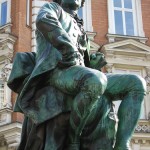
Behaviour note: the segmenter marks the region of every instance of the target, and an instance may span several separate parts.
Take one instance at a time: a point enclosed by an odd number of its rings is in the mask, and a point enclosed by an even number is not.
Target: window
[[[2,26],[8,23],[9,21],[10,23],[10,0],[0,0],[0,26]]]
[[[111,34],[125,35],[130,36],[144,36],[144,34],[142,22],[141,5],[141,0],[108,0],[108,9],[109,23],[109,27],[108,32]]]
[[[113,0],[114,9],[114,13],[115,29],[115,33],[117,34],[132,35],[136,35],[134,34],[135,32],[135,26],[133,24],[133,16],[134,14],[132,0]]]
[[[4,2],[1,4],[1,25],[3,25],[7,23],[7,2],[8,1]]]

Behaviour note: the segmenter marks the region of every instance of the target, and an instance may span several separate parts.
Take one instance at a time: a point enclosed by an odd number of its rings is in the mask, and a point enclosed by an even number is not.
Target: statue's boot
[[[115,145],[114,150],[130,150],[130,148],[129,147],[131,138],[136,126],[140,116],[141,108],[144,97],[144,92],[142,93],[131,91],[133,92],[128,93],[122,102],[121,102],[118,113],[118,117],[119,121],[117,133],[116,137],[116,141]]]
[[[82,131],[86,124],[89,117],[90,112],[91,114],[91,108],[89,108],[93,106],[89,105],[91,106],[86,106],[86,103],[89,103],[90,100],[91,102],[90,98],[86,100],[83,94],[79,93],[81,94],[79,95],[75,98],[72,110],[70,117],[70,128],[68,129],[69,131],[68,135],[69,139],[69,145],[70,149],[68,150],[79,150],[80,144],[80,138],[82,134]]]
[[[69,136],[69,144],[73,144],[76,143],[76,147],[80,145],[80,138],[82,134],[82,132],[86,124],[88,124],[89,121],[94,120],[92,119],[96,117],[94,114],[92,117],[91,113],[93,109],[96,105],[97,101],[101,100],[100,97],[103,94],[100,92],[104,92],[104,90],[106,87],[107,86],[102,87],[101,84],[95,84],[93,88],[92,86],[89,83],[88,86],[86,88],[82,89],[80,93],[76,96],[73,102],[73,106],[71,111],[70,120],[70,128],[68,138]],[[89,86],[91,86],[89,90],[88,89]],[[74,149],[77,150],[77,149],[78,148]],[[91,88],[92,87],[92,90]]]
[[[88,119],[88,123],[83,130],[81,140],[81,150],[113,150],[113,146],[115,134],[116,129],[115,131],[116,122],[113,107],[111,102],[106,96],[102,95],[101,98],[101,100],[97,103],[95,108],[92,110],[91,114],[90,121]],[[93,120],[91,120],[91,118],[93,118]],[[92,117],[93,116],[94,116],[96,117]]]
[[[99,72],[95,71],[94,73],[88,72],[85,76],[83,71],[81,75],[83,76],[82,78],[80,77],[80,80],[76,80],[76,81],[73,86],[77,86],[78,87],[76,93],[78,93],[74,98],[73,100],[70,117],[70,127],[68,135],[69,143],[71,145],[75,143],[76,145],[76,147],[80,145],[80,143],[82,132],[86,124],[88,124],[88,121],[95,117],[94,114],[92,117],[91,112],[96,105],[97,101],[99,101],[101,96],[104,92],[106,88],[107,84],[107,79],[105,75]],[[80,75],[78,74],[76,75],[78,76]],[[79,77],[75,77],[77,78]]]

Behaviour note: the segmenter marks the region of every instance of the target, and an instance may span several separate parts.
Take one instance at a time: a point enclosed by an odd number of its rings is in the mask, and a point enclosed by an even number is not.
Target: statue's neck
[[[64,11],[65,11],[73,16],[75,16],[77,14],[78,10],[72,10],[68,8],[64,7],[63,6]]]

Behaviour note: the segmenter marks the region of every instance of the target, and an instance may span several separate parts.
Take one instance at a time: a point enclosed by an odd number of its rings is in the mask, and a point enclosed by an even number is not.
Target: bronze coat
[[[52,118],[57,115],[70,109],[70,103],[68,103],[66,96],[55,88],[49,86],[45,86],[46,78],[47,74],[49,74],[52,69],[56,68],[57,64],[62,58],[62,53],[77,50],[76,45],[78,38],[81,33],[77,24],[77,22],[56,3],[48,3],[43,6],[39,12],[36,22],[37,26],[36,36],[37,44],[37,54],[31,53],[18,53],[15,58],[13,68],[8,82],[8,86],[14,91],[19,93],[14,110],[14,111],[23,113],[30,118],[36,123],[38,124]],[[88,50],[86,50],[84,55],[85,57],[85,64],[88,65],[89,59]]]

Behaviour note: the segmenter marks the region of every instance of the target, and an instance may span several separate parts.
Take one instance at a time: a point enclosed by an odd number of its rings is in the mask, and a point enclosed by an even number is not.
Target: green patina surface
[[[62,0],[61,6],[58,4],[53,2],[45,4],[41,9],[38,14],[36,22],[37,30],[36,29],[37,53],[19,53],[15,56],[12,71],[7,85],[14,91],[19,94],[13,111],[24,113],[25,117],[23,126],[21,142],[18,150],[114,150],[129,150],[129,144],[131,137],[140,115],[141,106],[146,89],[145,82],[142,78],[131,74],[126,75],[114,74],[103,74],[100,70],[106,63],[104,55],[99,52],[89,55],[89,41],[83,27],[83,21],[76,15],[79,8],[85,2],[81,0]],[[117,119],[114,113],[112,102],[116,100],[122,100],[118,114],[119,122],[116,129]]]

